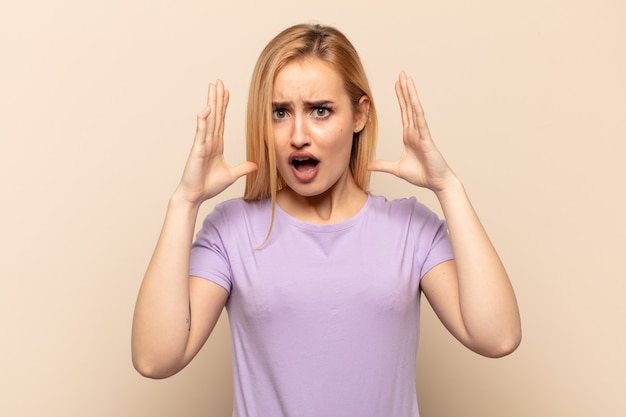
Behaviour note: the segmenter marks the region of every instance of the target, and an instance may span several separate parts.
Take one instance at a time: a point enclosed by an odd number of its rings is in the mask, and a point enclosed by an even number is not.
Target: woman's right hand
[[[185,167],[183,175],[175,194],[193,205],[199,205],[204,201],[217,195],[231,185],[239,178],[256,170],[257,164],[247,161],[233,167],[228,166],[224,158],[223,152],[224,146],[223,139],[225,115],[229,99],[229,92],[225,89],[221,80],[217,80],[215,84],[211,83],[209,87],[207,105],[197,116],[197,127],[193,145]]]

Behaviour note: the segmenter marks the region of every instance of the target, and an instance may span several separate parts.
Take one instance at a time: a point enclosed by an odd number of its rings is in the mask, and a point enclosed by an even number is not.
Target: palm
[[[250,161],[231,168],[225,161],[223,154],[224,144],[223,145],[224,120],[230,94],[224,88],[222,82],[218,81],[215,85],[211,84],[209,88],[208,103],[204,110],[199,113],[197,119],[197,128],[192,148],[179,186],[179,190],[185,199],[193,203],[199,203],[217,195],[233,183],[240,177],[256,170],[256,165]]]
[[[373,161],[368,168],[373,171],[387,172],[397,176],[417,186],[429,188],[434,191],[442,190],[452,174],[450,169],[439,151],[433,143],[413,81],[401,73],[395,87],[400,107],[403,127],[403,139],[404,149],[400,158],[396,161]]]

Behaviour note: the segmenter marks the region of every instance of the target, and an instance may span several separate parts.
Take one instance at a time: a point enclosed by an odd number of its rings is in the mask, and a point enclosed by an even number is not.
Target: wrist
[[[465,192],[464,186],[460,180],[456,175],[451,175],[449,179],[442,185],[438,189],[434,191],[437,197],[441,201],[446,200],[452,196],[457,195],[460,193],[464,194]]]
[[[169,208],[182,210],[197,213],[202,202],[197,202],[191,201],[185,197],[183,193],[177,188],[172,195],[169,200],[168,205]]]

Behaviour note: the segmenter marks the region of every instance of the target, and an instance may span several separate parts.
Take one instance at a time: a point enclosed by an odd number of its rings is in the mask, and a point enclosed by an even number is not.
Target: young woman
[[[316,25],[297,25],[282,32],[267,45],[256,64],[250,88],[247,141],[249,161],[230,168],[223,158],[224,117],[230,96],[220,80],[209,86],[207,107],[198,114],[196,136],[180,183],[170,199],[162,232],[140,289],[133,324],[132,352],[134,365],[141,374],[154,378],[165,378],[185,368],[207,339],[225,306],[228,311],[232,337],[235,395],[234,416],[417,416],[415,369],[419,330],[420,297],[423,292],[445,326],[464,345],[483,356],[498,357],[511,353],[521,341],[520,321],[514,292],[501,262],[472,207],[463,186],[432,142],[413,81],[402,72],[395,86],[402,117],[404,152],[398,161],[373,161],[377,128],[376,111],[368,83],[356,51],[343,34],[333,28]],[[368,192],[369,171],[387,172],[435,193],[443,210],[445,222],[413,198],[389,201]],[[209,214],[193,243],[194,228],[201,203],[219,194],[241,176],[247,176],[244,198],[222,202]]]

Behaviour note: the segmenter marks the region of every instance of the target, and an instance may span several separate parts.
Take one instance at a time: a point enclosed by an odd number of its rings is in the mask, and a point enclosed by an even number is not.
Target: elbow
[[[138,373],[144,377],[152,379],[162,379],[170,377],[180,371],[183,367],[183,354],[162,349],[162,344],[154,343],[147,343],[139,337],[134,335],[131,339],[131,358],[133,367]]]
[[[156,367],[146,361],[141,361],[133,359],[133,364],[134,368],[141,376],[152,379],[163,379],[169,376],[164,373]]]
[[[144,364],[133,362],[133,365],[135,369],[141,376],[152,379],[163,379],[168,377],[157,370],[153,367],[147,366]]]
[[[521,338],[516,340],[507,341],[495,347],[493,347],[482,355],[491,358],[501,358],[509,355],[513,353],[518,347],[521,342]]]
[[[132,357],[132,363],[135,370],[144,377],[152,379],[165,379],[177,373],[179,369],[172,367],[168,367],[164,366],[162,361],[157,360],[149,355],[141,355],[133,352]]]
[[[498,338],[497,340],[486,346],[481,349],[477,349],[476,352],[488,358],[501,358],[510,355],[518,348],[521,343],[521,330]]]

